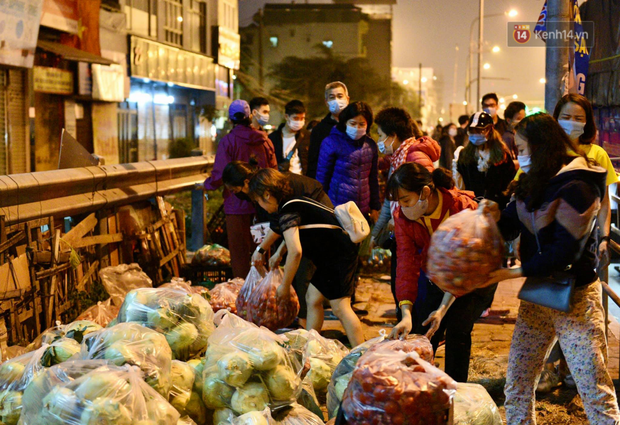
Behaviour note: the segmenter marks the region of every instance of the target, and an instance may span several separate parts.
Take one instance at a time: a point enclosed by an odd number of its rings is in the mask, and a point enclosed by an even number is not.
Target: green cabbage
[[[352,377],[353,372],[352,372],[342,375],[335,380],[335,389],[338,400],[342,400],[344,395],[344,393]]]
[[[262,412],[257,412],[255,411],[244,414],[240,416],[234,420],[234,425],[269,425],[268,421],[265,417]]]
[[[75,340],[70,338],[66,338],[62,338],[57,340],[45,350],[41,359],[41,365],[45,367],[50,367],[68,360],[68,359],[80,352],[81,348],[80,344]]]
[[[18,361],[10,360],[0,365],[0,381],[5,382],[13,382],[21,379],[26,367],[25,365]]]
[[[193,387],[194,381],[194,370],[188,364],[178,360],[173,360],[171,366],[171,370],[172,384],[174,391],[179,392],[191,392]]]
[[[22,392],[18,391],[12,391],[4,390],[0,395],[0,416],[4,425],[16,425],[20,417],[22,406]]]
[[[65,336],[73,339],[80,343],[82,342],[84,336],[88,334],[102,329],[102,327],[96,323],[89,320],[79,320],[73,322],[69,324],[64,328]]]
[[[229,385],[236,387],[242,387],[249,379],[252,373],[252,366],[248,355],[239,351],[234,351],[223,356],[218,360],[217,364],[220,378]]]
[[[185,407],[185,413],[198,423],[202,423],[207,415],[207,409],[198,393],[192,392],[190,396],[189,400]]]
[[[254,368],[260,371],[267,371],[273,369],[284,360],[282,356],[283,348],[273,341],[268,341],[261,339],[255,342],[249,341],[243,341],[249,345],[248,354]]]
[[[207,407],[211,409],[216,409],[228,407],[230,405],[232,397],[235,392],[235,388],[230,386],[218,378],[217,375],[212,375],[205,378],[203,387],[202,396],[204,402]]]
[[[131,412],[125,405],[110,398],[100,397],[87,404],[81,416],[81,425],[132,425],[133,421]]]
[[[251,382],[247,384],[242,388],[240,388],[232,395],[231,404],[233,410],[240,414],[248,413],[254,411],[261,411],[265,409],[269,402],[269,396],[268,391],[264,384]]]
[[[308,375],[309,375],[312,382],[313,386],[316,391],[322,391],[326,389],[329,384],[331,377],[332,372],[329,366],[323,361],[319,359],[315,358],[309,358],[311,368]]]
[[[81,381],[75,390],[76,395],[81,399],[93,400],[99,397],[106,397],[113,395],[116,397],[120,397],[124,396],[130,392],[131,388],[127,380],[120,378],[117,374],[103,373],[98,373],[96,374],[90,374]]]
[[[54,424],[59,423],[61,424],[70,423],[72,418],[80,415],[79,413],[82,408],[81,402],[73,390],[63,387],[54,387],[43,399],[43,406],[41,416],[47,420],[52,420]],[[48,422],[40,422],[43,423],[50,423]]]
[[[148,311],[147,316],[147,320],[149,325],[161,331],[166,332],[175,327],[178,323],[178,318],[169,308],[160,307],[159,309],[153,310]]]
[[[181,324],[173,329],[165,335],[167,341],[171,348],[175,358],[182,358],[186,356],[181,355],[187,351],[198,336],[198,329],[192,324],[187,322]]]
[[[228,408],[221,408],[223,409],[218,409],[214,411],[213,416],[213,424],[218,425],[222,424],[229,425],[232,421],[235,416],[234,412]]]
[[[282,365],[279,365],[268,373],[265,380],[269,392],[274,400],[285,401],[293,399],[297,388],[297,377],[290,367]]]
[[[132,363],[133,361],[134,354],[131,349],[127,344],[127,341],[117,341],[112,344],[105,350],[104,357],[105,359],[118,366],[121,366],[127,363]]]

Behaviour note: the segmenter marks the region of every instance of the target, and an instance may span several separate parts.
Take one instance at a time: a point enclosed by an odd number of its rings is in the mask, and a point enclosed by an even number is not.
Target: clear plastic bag
[[[389,425],[397,423],[404,425],[443,425],[447,423],[453,395],[456,391],[456,382],[442,371],[422,359],[415,351],[410,353],[395,351],[386,346],[366,352],[360,359],[354,371],[350,382],[344,393],[342,408],[347,422],[359,425]]]
[[[268,330],[247,322],[223,309],[216,314],[216,322],[221,316],[221,322],[209,339],[209,346],[206,353],[203,375],[203,400],[208,408],[213,409],[231,408],[236,414],[243,414],[253,411],[263,411],[267,406],[276,407],[294,403],[301,389],[301,365],[296,364],[284,346],[284,338],[275,334]]]
[[[208,339],[215,327],[213,322],[214,314],[210,305],[206,299],[197,294],[190,294],[183,290],[167,288],[145,288],[131,291],[126,297],[118,316],[118,323],[129,322],[138,323],[162,333],[165,337],[172,350],[173,358],[185,361],[200,356],[206,348]]]
[[[116,318],[120,309],[120,305],[113,305],[111,297],[107,300],[101,301],[87,309],[78,316],[77,320],[89,320],[105,328],[110,322]]]
[[[232,419],[232,425],[273,425],[269,408],[265,408],[262,412],[255,411],[251,412],[241,415],[237,417]]]
[[[361,356],[371,347],[385,339],[383,335],[364,342],[353,349],[344,357],[337,366],[332,375],[327,391],[327,407],[329,419],[337,415],[340,403],[350,380],[353,372]]]
[[[237,297],[236,304],[237,314],[242,318],[251,322],[251,319],[248,315],[248,301],[254,289],[265,276],[265,270],[261,267],[252,266],[248,274],[242,287],[241,288]]]
[[[503,242],[498,228],[493,218],[481,208],[477,210],[465,210],[449,218],[439,226],[432,236],[428,256],[427,266],[429,279],[444,291],[459,296],[473,291],[489,279],[489,274],[501,267],[503,258]]]
[[[109,295],[113,305],[120,306],[123,302],[126,295],[131,291],[138,288],[145,288],[152,287],[152,280],[142,270],[139,265],[135,263],[129,264],[121,264],[117,266],[112,266],[104,268],[99,271],[99,275],[103,285]]]
[[[284,408],[277,411],[272,412],[273,424],[278,425],[323,425],[324,421],[318,416],[299,404],[295,403],[289,407]]]
[[[14,358],[5,362],[0,365],[0,421],[5,425],[16,425],[22,412],[23,393],[26,388],[35,377],[44,370],[41,360],[49,345],[45,344],[36,350]]]
[[[141,371],[134,366],[122,366],[104,365],[65,382],[59,382],[41,400],[31,404],[29,399],[25,401],[22,417],[23,425],[119,425],[150,424],[164,425],[176,424],[181,416],[164,398],[143,381]]]
[[[395,339],[397,340],[386,340],[374,345],[368,349],[368,352],[372,352],[378,350],[389,349],[395,351],[403,351],[407,353],[415,352],[425,361],[433,364],[434,360],[434,354],[432,345],[426,336],[415,334],[409,334],[405,340]]]
[[[236,279],[225,283],[216,284],[214,288],[209,293],[209,302],[214,312],[224,309],[236,314],[237,312],[236,302],[244,280]]]
[[[290,298],[287,300],[278,299],[277,290],[283,279],[283,274],[280,268],[276,268],[268,273],[265,277],[254,289],[248,301],[248,320],[260,326],[263,326],[273,331],[283,328],[291,324],[297,316],[300,306],[298,298],[294,288],[290,287]]]
[[[56,326],[48,329],[42,333],[31,343],[27,347],[29,351],[35,350],[39,348],[44,344],[51,344],[60,339],[65,337],[73,339],[79,343],[81,343],[85,335],[102,329],[102,326],[90,320],[83,319],[79,319],[63,326],[60,321],[56,322]]]
[[[484,387],[478,384],[468,383],[458,383],[456,393],[453,400],[454,404],[454,425],[502,425],[503,423],[497,406]]]
[[[167,398],[171,385],[171,371],[172,353],[164,336],[153,330],[135,323],[120,323],[109,328],[87,335],[82,345],[80,356],[83,360],[94,359],[103,359],[117,366],[134,365],[140,368],[144,373],[144,380],[159,393]]]
[[[231,263],[230,251],[226,248],[217,244],[213,244],[211,245],[206,245],[196,251],[192,260],[192,265],[199,266],[216,266],[229,267]]]

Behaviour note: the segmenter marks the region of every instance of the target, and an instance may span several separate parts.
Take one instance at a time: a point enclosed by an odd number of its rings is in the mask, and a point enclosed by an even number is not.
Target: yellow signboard
[[[53,94],[73,94],[74,92],[73,73],[72,72],[55,68],[35,66],[34,69],[34,91]]]

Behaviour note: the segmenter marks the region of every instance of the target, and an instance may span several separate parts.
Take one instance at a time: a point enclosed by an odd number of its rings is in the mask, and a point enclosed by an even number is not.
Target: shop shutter
[[[3,104],[8,104],[8,138],[10,149],[10,158],[9,171],[11,174],[20,173],[25,173],[29,171],[29,163],[28,116],[26,104],[26,90],[27,78],[26,71],[17,69],[10,69],[8,76],[8,86],[6,94],[8,97],[8,102]]]

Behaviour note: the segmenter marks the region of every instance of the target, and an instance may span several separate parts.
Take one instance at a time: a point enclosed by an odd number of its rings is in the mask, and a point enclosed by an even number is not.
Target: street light
[[[545,84],[546,83],[546,79],[544,78],[540,78],[539,82],[542,84]]]
[[[422,83],[426,83],[427,82],[427,78],[426,77],[422,77],[421,80]]]
[[[494,46],[492,50],[493,53],[498,53],[500,51],[500,47],[498,46]]]
[[[490,64],[489,63],[485,63],[483,66],[484,69],[488,69],[490,68]]]
[[[518,98],[517,94],[515,94],[511,97],[515,100]]]
[[[403,84],[406,85],[408,85],[409,81],[405,79],[404,81],[403,79]]]
[[[478,47],[478,71],[476,81],[477,79],[477,98],[481,98],[480,89],[481,76],[480,74],[482,63],[483,35],[483,24],[484,18],[487,18],[503,16],[514,17],[518,15],[518,11],[516,9],[512,9],[503,13],[484,15],[484,0],[480,0],[480,5],[479,16],[473,19],[470,26],[470,38],[469,55],[468,74],[466,88],[468,101],[471,103],[471,91],[472,75],[473,57],[472,59],[474,42],[473,39],[473,32],[474,26],[477,21],[480,21]]]

